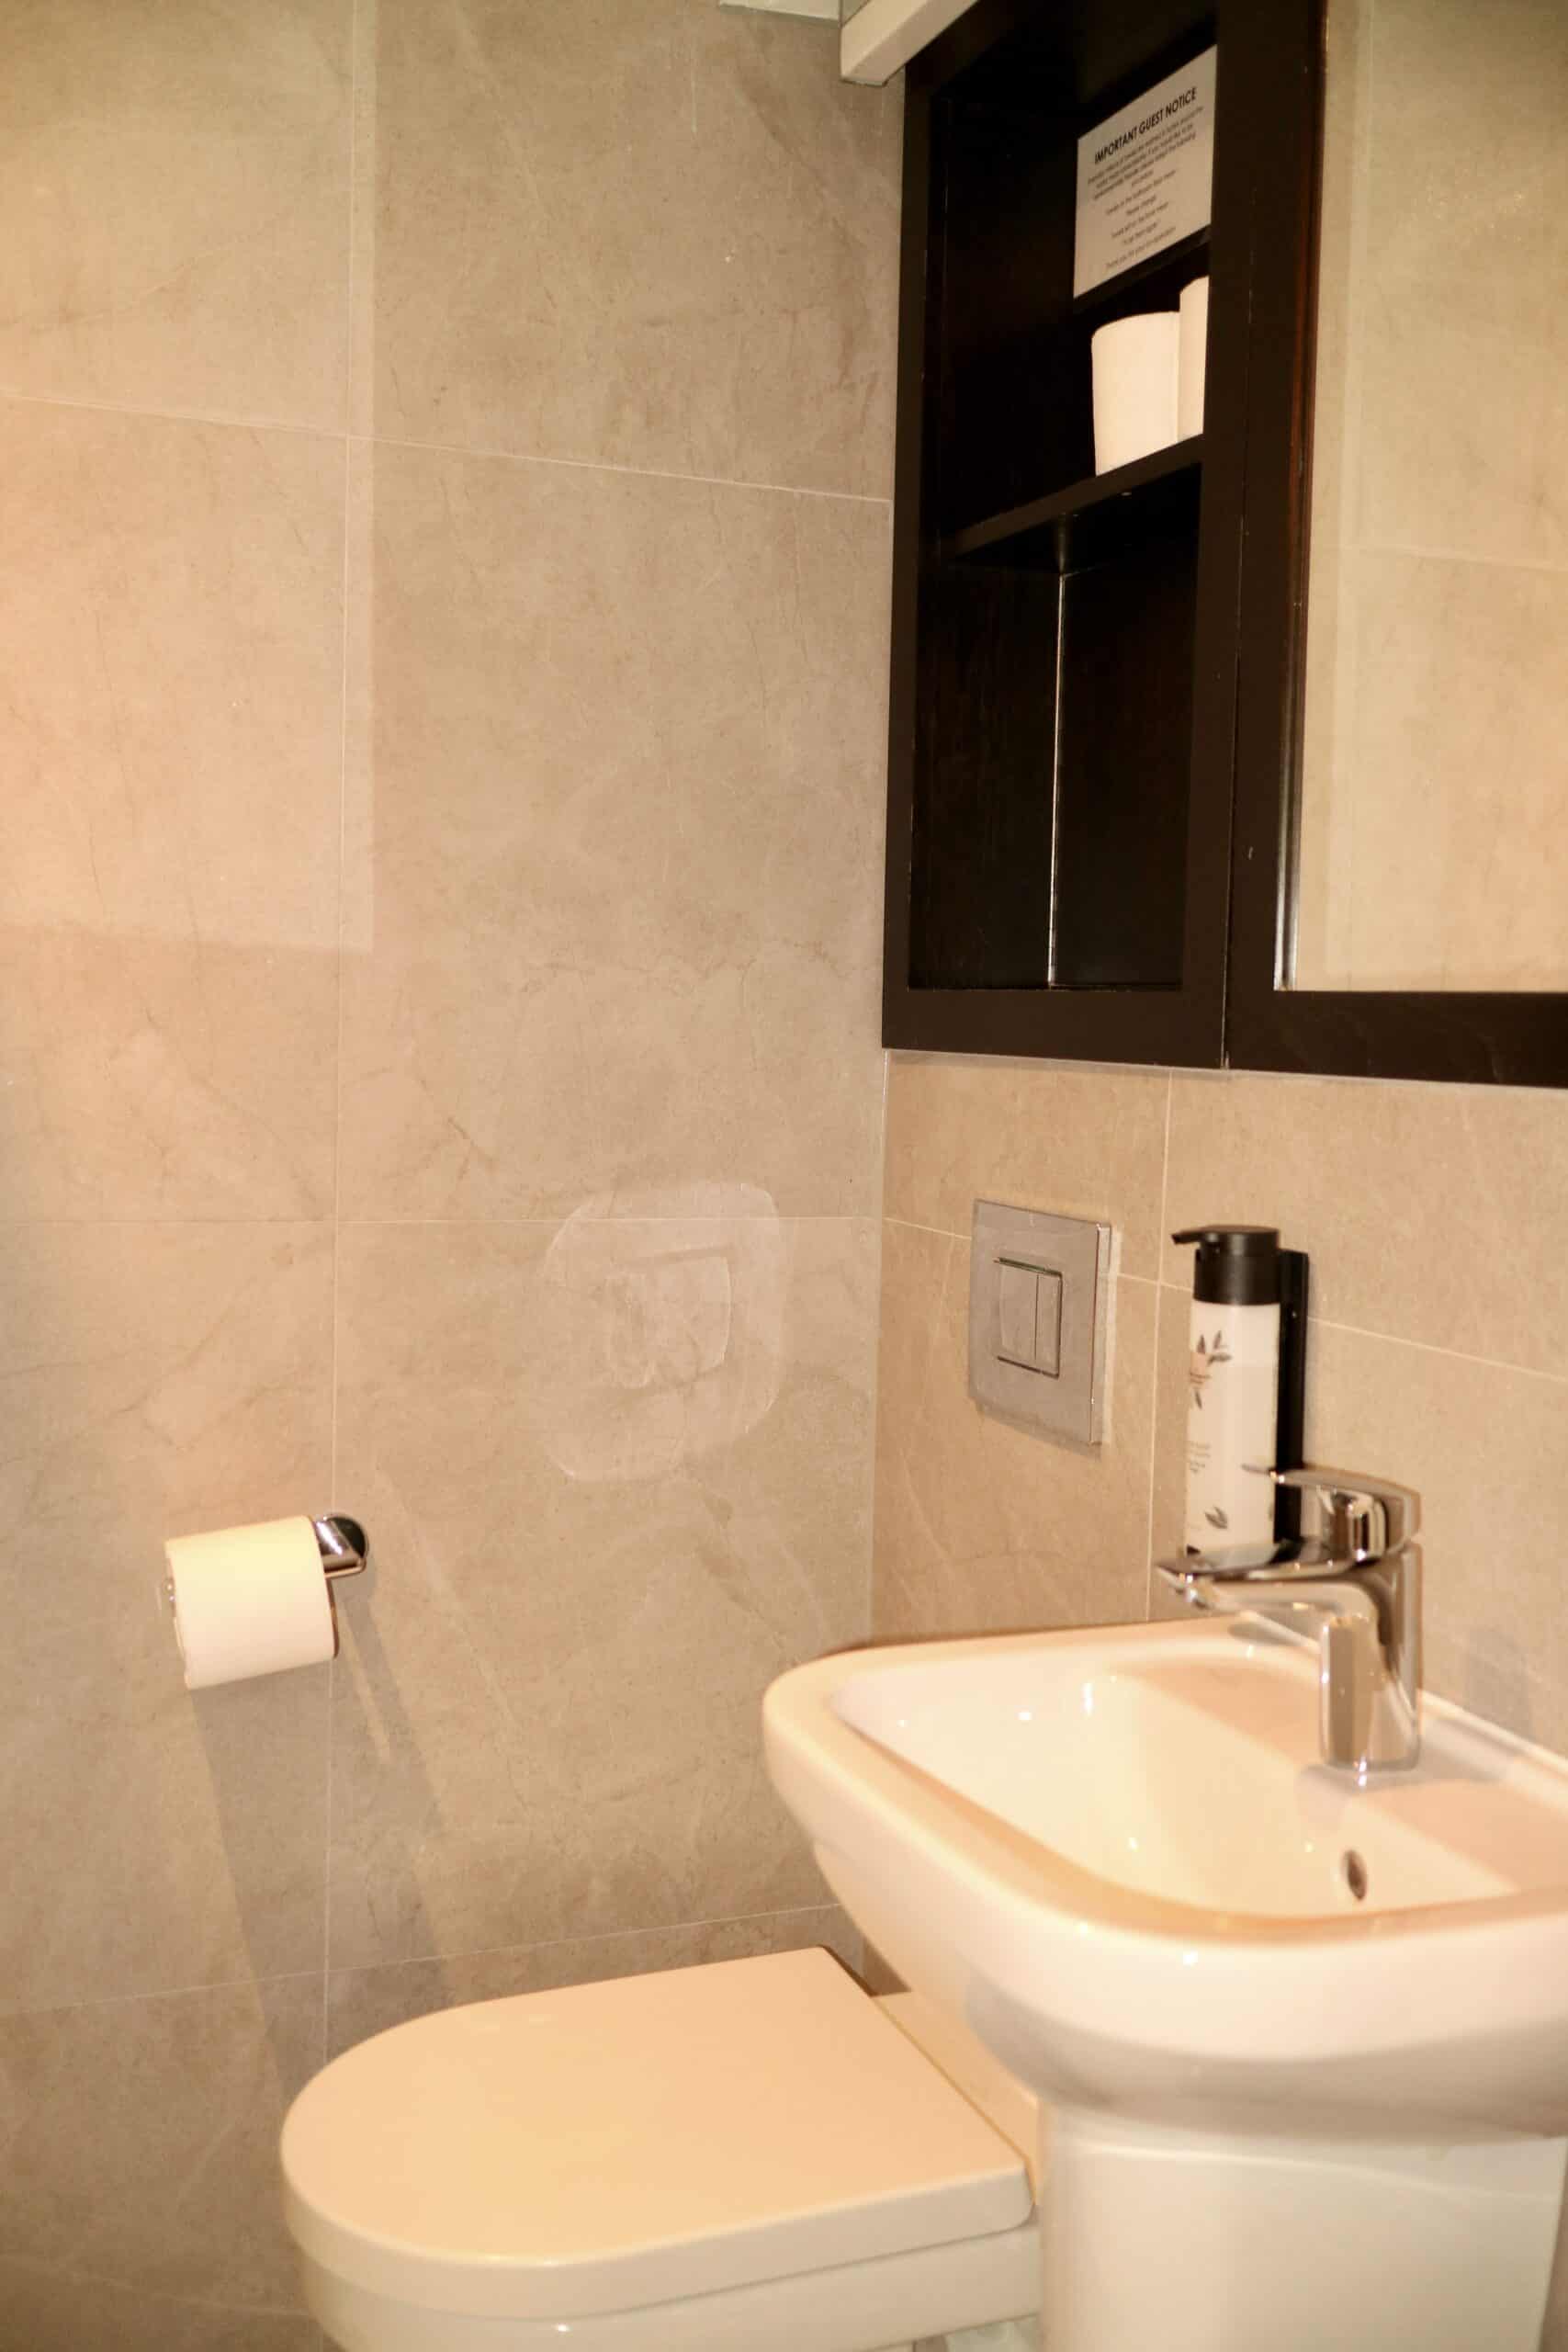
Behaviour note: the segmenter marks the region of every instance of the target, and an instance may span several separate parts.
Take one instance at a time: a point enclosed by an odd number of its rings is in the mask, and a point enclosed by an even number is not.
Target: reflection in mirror
[[[1552,0],[1328,0],[1307,646],[1295,871],[1293,986],[1303,989],[1536,990],[1568,989],[1568,4]]]

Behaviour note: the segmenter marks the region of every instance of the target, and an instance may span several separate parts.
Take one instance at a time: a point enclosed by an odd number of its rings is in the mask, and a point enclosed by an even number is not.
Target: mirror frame
[[[1304,1073],[1568,1087],[1568,992],[1295,990],[1283,985],[1302,766],[1302,707],[1306,644],[1317,236],[1326,0],[1308,7],[1282,9],[1269,62],[1278,79],[1270,112],[1289,150],[1261,190],[1254,231],[1258,252],[1280,256],[1275,267],[1255,269],[1249,353],[1246,543],[1240,621],[1224,1059],[1233,1067]]]

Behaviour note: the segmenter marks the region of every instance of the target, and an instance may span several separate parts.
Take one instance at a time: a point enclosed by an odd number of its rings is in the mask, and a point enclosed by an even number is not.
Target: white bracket
[[[840,19],[840,0],[719,0],[720,6],[728,9],[740,9],[837,24]]]
[[[845,19],[840,37],[840,74],[845,80],[874,85],[883,84],[960,17],[973,0],[863,0],[863,5]]]

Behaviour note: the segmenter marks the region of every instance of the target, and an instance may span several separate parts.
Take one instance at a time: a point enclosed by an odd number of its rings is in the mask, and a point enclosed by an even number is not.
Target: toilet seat
[[[289,2111],[281,2143],[288,2224],[303,2253],[312,2308],[352,2347],[766,2345],[856,2347],[1014,2314],[1036,2304],[1032,2197],[1022,2159],[825,1951],[726,1962],[458,2007],[413,2020],[344,2052],[309,2085]]]

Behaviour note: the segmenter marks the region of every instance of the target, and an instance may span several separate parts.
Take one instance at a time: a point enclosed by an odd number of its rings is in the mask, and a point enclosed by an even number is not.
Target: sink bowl
[[[1414,1770],[1356,1780],[1318,1761],[1316,1649],[1248,1619],[971,1640],[841,1654],[796,1669],[772,1687],[763,1713],[768,1766],[840,1902],[910,1986],[956,2017],[1051,2105],[1045,2304],[1055,2352],[1149,2339],[1201,2348],[1296,2339],[1280,2314],[1286,2208],[1294,2245],[1312,2217],[1348,2244],[1377,2212],[1364,2277],[1346,2256],[1347,2316],[1324,2305],[1321,2274],[1304,2286],[1299,2343],[1378,2346],[1418,2339],[1413,2295],[1434,2291],[1425,2345],[1536,2345],[1568,2145],[1568,1765],[1438,1700],[1425,1699],[1422,1760]],[[1096,2334],[1083,2267],[1100,2233],[1103,2267],[1124,2270],[1129,2215],[1142,2210],[1173,2239],[1172,2277]],[[1199,2166],[1231,2318],[1207,2306],[1173,2335],[1171,2307],[1190,2293],[1195,2223],[1169,2169]],[[1472,2319],[1446,2273],[1463,2261],[1482,2300]],[[1499,2300],[1518,2311],[1515,2334],[1498,2326]]]

